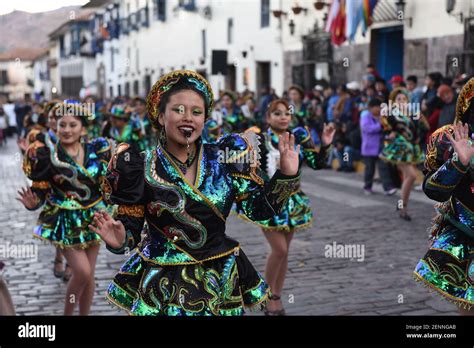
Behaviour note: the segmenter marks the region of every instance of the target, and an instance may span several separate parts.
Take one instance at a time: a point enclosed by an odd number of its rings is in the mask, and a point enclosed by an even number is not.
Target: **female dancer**
[[[54,143],[51,138],[45,136],[44,143],[36,141],[28,147],[24,160],[23,168],[26,174],[33,182],[33,186],[19,190],[20,200],[28,210],[34,210],[46,203],[39,217],[33,236],[49,242],[62,249],[65,258],[72,269],[72,277],[68,283],[64,311],[64,315],[73,315],[75,304],[79,302],[79,315],[88,315],[91,306],[95,287],[94,276],[95,265],[99,247],[100,237],[88,229],[95,211],[107,207],[101,197],[99,181],[106,172],[107,163],[111,153],[111,145],[106,139],[98,138],[88,143],[83,144],[80,138],[86,134],[87,116],[79,116],[65,104],[55,110],[58,116],[57,129],[58,142]],[[85,111],[81,111],[79,115],[84,115]]]
[[[237,242],[225,235],[225,222],[234,202],[239,200],[249,217],[256,219],[268,218],[280,210],[298,182],[298,154],[294,147],[294,136],[284,135],[279,147],[281,155],[280,169],[267,184],[260,178],[254,160],[258,157],[247,139],[235,134],[222,137],[217,144],[202,144],[200,138],[205,121],[212,114],[213,94],[208,82],[200,75],[192,71],[181,70],[164,75],[153,87],[147,98],[147,106],[152,124],[160,131],[158,146],[140,154],[126,144],[119,145],[109,164],[108,173],[103,184],[104,196],[111,202],[119,205],[116,220],[105,213],[97,213],[91,229],[100,234],[112,252],[123,253],[139,246],[122,267],[107,291],[108,300],[133,315],[242,315],[245,307],[253,307],[264,304],[268,297],[268,287],[247,258]],[[231,152],[239,156],[252,155],[246,163],[225,159],[223,154]],[[143,241],[140,236],[145,220],[147,227]]]
[[[47,125],[45,129],[41,131],[37,129],[31,130],[26,137],[26,139],[22,139],[18,144],[23,154],[26,153],[27,148],[35,141],[45,144],[45,138],[48,137],[51,142],[55,144],[57,141],[57,122],[56,111],[61,105],[60,101],[51,101],[46,105],[44,113],[41,117],[47,117]],[[63,256],[61,248],[56,248],[56,254],[52,264],[54,264],[53,271],[56,278],[61,278],[65,281],[68,281],[72,275],[70,265],[66,263],[65,270],[63,267]],[[45,202],[43,208],[47,210],[51,209],[48,202]],[[32,186],[36,188],[39,184],[35,181],[33,181]]]
[[[433,133],[430,139],[425,163],[426,173],[423,188],[427,196],[441,203],[437,204],[438,215],[434,220],[434,224],[432,228],[432,245],[426,254],[419,262],[414,272],[415,278],[438,292],[443,296],[459,306],[460,313],[464,315],[474,315],[474,147],[473,143],[474,131],[474,77],[463,88],[457,100],[455,124],[444,126]]]
[[[251,126],[251,120],[247,119],[243,114],[240,108],[236,104],[236,96],[233,92],[229,91],[225,91],[222,95],[220,102],[221,102],[221,110],[223,114],[223,130],[225,134],[230,133],[239,133],[244,131]]]
[[[294,234],[297,230],[308,226],[312,223],[313,217],[309,199],[300,188],[298,183],[298,189],[294,191],[280,213],[267,220],[254,222],[263,229],[262,230],[271,247],[271,251],[268,257],[265,269],[265,280],[269,285],[272,292],[269,304],[265,313],[269,315],[284,315],[285,311],[282,306],[280,295],[282,291],[287,269],[289,246]],[[269,127],[267,131],[259,136],[261,155],[261,168],[270,178],[277,169],[279,164],[279,153],[277,149],[279,145],[279,137],[287,132],[291,121],[292,115],[290,106],[285,100],[277,99],[270,103],[266,116],[266,120]],[[307,127],[298,127],[292,130],[296,143],[301,145],[300,158],[300,167],[304,160],[312,169],[321,169],[327,161],[329,151],[336,129],[331,125],[325,125],[322,136],[323,145],[318,153]],[[241,211],[240,217],[247,219]]]
[[[382,160],[396,164],[398,169],[402,172],[403,179],[401,190],[401,201],[397,204],[397,208],[400,218],[410,222],[412,217],[408,214],[407,207],[410,193],[417,176],[417,171],[416,166],[424,161],[424,156],[420,144],[420,135],[422,130],[429,127],[421,116],[413,114],[408,104],[409,98],[409,93],[406,89],[400,88],[396,88],[390,93],[389,100],[393,103],[393,107],[389,111],[389,116],[383,111],[381,120],[385,133],[388,134],[380,156]]]

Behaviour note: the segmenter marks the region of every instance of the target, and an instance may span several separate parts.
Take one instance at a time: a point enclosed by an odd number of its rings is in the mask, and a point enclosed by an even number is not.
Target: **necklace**
[[[184,162],[183,162],[178,159],[172,154],[169,152],[168,152],[172,159],[181,171],[185,175],[188,169],[193,163],[196,157],[196,152],[190,153],[186,161]]]

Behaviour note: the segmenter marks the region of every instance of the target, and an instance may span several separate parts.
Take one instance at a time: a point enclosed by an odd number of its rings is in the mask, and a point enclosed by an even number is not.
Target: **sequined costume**
[[[216,143],[218,139],[222,136],[222,128],[215,119],[211,119],[206,122],[205,122],[202,134],[202,141],[205,143]]]
[[[240,201],[248,216],[254,219],[263,219],[274,215],[282,208],[299,179],[299,175],[287,177],[277,171],[270,182],[264,183],[259,174],[259,169],[249,163],[222,162],[221,155],[230,149],[241,155],[254,153],[247,139],[238,135],[226,135],[215,144],[197,143],[198,154],[196,178],[194,184],[188,181],[159,141],[157,147],[139,153],[126,144],[120,144],[110,162],[106,178],[103,184],[104,199],[118,206],[116,218],[122,222],[126,230],[126,240],[118,250],[107,246],[111,252],[121,253],[134,250],[108,288],[106,295],[109,301],[133,315],[242,315],[245,307],[259,307],[267,301],[269,290],[265,282],[249,261],[237,241],[225,235],[226,220],[235,200]],[[162,94],[170,89],[169,85],[185,79],[209,94],[207,109],[209,115],[212,104],[212,95],[205,79],[193,71],[177,71],[164,76],[154,86],[147,99],[147,108],[156,114]],[[140,233],[146,223],[145,236],[142,241]],[[156,122],[157,118],[153,117],[151,122]]]
[[[311,114],[308,103],[306,103],[302,102],[299,110],[296,109],[295,105],[292,104],[293,116],[289,126],[289,129],[293,129],[297,127],[307,127],[309,126]]]
[[[89,231],[88,225],[92,222],[92,218],[95,211],[106,208],[99,189],[99,182],[105,174],[107,165],[111,152],[111,144],[107,139],[99,138],[85,144],[84,165],[79,165],[72,159],[55,139],[50,136],[44,136],[44,142],[37,140],[29,146],[24,158],[23,169],[28,178],[32,180],[32,191],[39,197],[39,203],[33,210],[43,207],[32,236],[50,242],[59,248],[86,248],[91,245],[99,243],[100,237],[96,234]]]
[[[279,214],[275,215],[269,219],[257,221],[251,221],[266,231],[279,231],[292,232],[310,226],[313,220],[313,214],[310,201],[306,194],[301,189],[299,182],[296,188]],[[295,137],[295,143],[300,145],[300,167],[304,162],[311,168],[316,170],[324,167],[330,152],[330,146],[322,146],[319,151],[316,149],[309,132],[308,128],[297,127],[291,131]],[[258,141],[260,144],[261,162],[260,166],[265,173],[265,180],[272,176],[279,166],[278,136],[270,128],[265,132],[258,135]],[[237,205],[237,211],[240,217],[245,220],[249,220],[243,211]]]
[[[148,147],[156,145],[156,136],[154,132],[150,121],[147,114],[142,118],[137,114],[132,114],[131,120],[132,136],[132,141],[136,144],[139,151],[145,151]]]
[[[225,112],[224,108],[223,123],[223,132],[226,134],[235,133],[239,133],[243,132],[247,129],[252,126],[251,120],[245,117],[239,108],[235,108],[229,111],[232,112]]]
[[[421,164],[424,160],[424,154],[420,145],[421,137],[421,133],[427,126],[420,115],[411,115],[405,110],[400,110],[397,108],[393,108],[388,115],[382,115],[381,120],[384,133],[387,137],[392,131],[396,134],[394,139],[385,138],[383,148],[379,157],[384,161],[396,164],[398,163]],[[391,101],[396,98],[397,91],[393,90],[390,96]],[[405,93],[404,91],[397,93]]]
[[[423,188],[428,197],[442,203],[437,204],[438,214],[435,218],[432,228],[432,244],[425,256],[418,263],[414,272],[415,278],[439,293],[449,300],[466,309],[472,308],[474,304],[474,168],[472,161],[468,166],[463,165],[453,154],[453,147],[445,134],[449,133],[453,134],[453,125],[446,125],[433,133],[428,144],[427,157],[425,163],[426,175]],[[470,135],[474,130],[474,123],[472,98],[474,94],[474,79],[471,79],[464,87],[458,98],[456,109],[456,119],[470,124]]]
[[[108,138],[113,139],[117,144],[122,143],[126,143],[130,145],[136,149],[140,151],[139,141],[141,137],[140,132],[140,126],[137,122],[133,122],[130,112],[128,112],[127,107],[120,105],[114,105],[111,109],[107,115],[109,119],[104,126],[102,132],[102,136]],[[121,127],[117,127],[114,123],[118,121],[119,122],[125,122]]]

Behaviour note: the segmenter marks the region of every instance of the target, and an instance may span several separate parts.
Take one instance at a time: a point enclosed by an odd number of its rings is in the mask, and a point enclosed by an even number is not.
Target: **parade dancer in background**
[[[433,133],[430,139],[425,163],[426,175],[423,187],[424,191],[428,197],[439,202],[436,207],[438,212],[431,230],[432,234],[432,243],[427,253],[419,262],[414,272],[415,278],[435,290],[447,299],[459,306],[460,313],[464,315],[474,315],[474,140],[474,79],[470,79],[463,88],[457,100],[455,124],[444,126]]]
[[[222,95],[220,102],[221,104],[221,111],[223,115],[223,128],[224,134],[233,133],[239,133],[243,132],[251,126],[250,120],[245,117],[239,107],[235,105],[236,97],[234,93],[230,91],[225,91]]]
[[[154,131],[148,116],[146,112],[146,103],[144,99],[138,97],[134,99],[134,110],[131,116],[132,127],[134,131],[132,137],[133,141],[137,144],[139,150],[143,151],[150,147],[154,145],[154,141],[156,138]]]
[[[61,105],[60,101],[56,100],[48,103],[45,108],[44,117],[47,117],[47,121],[46,128],[42,129],[37,128],[30,131],[25,138],[19,139],[18,144],[23,154],[26,153],[27,148],[36,141],[44,145],[46,144],[46,137],[51,143],[56,144],[57,140],[56,130],[57,132],[57,122],[56,111]],[[68,281],[72,275],[70,266],[66,261],[65,270],[63,267],[63,254],[61,248],[55,248],[56,254],[52,264],[54,264],[53,271],[55,277],[63,279],[64,281]],[[46,200],[42,208],[47,211],[52,209]],[[32,187],[36,187],[42,184],[39,183],[33,180]]]
[[[309,125],[310,113],[310,105],[304,102],[304,92],[302,88],[298,86],[294,85],[288,88],[288,92],[289,102],[291,106],[293,115],[292,119],[291,119],[289,128],[292,129],[298,127],[306,127]]]
[[[382,123],[386,137],[384,146],[380,155],[381,160],[395,164],[402,173],[403,179],[401,190],[401,200],[397,205],[397,209],[401,218],[407,221],[412,221],[407,209],[410,193],[417,176],[417,165],[423,162],[424,156],[420,145],[421,137],[421,132],[429,126],[420,114],[413,114],[414,109],[409,104],[409,94],[407,90],[402,88],[396,88],[390,94],[389,99],[392,104],[384,104],[385,110],[382,110]]]
[[[64,311],[64,315],[73,315],[76,303],[79,303],[79,315],[89,314],[95,288],[94,275],[96,260],[99,249],[100,237],[88,229],[88,225],[92,222],[94,211],[107,208],[101,197],[99,182],[105,174],[111,151],[111,143],[103,138],[98,138],[86,143],[81,142],[81,138],[85,136],[89,115],[77,108],[71,108],[76,111],[72,113],[69,105],[61,104],[55,111],[58,118],[57,134],[58,140],[54,143],[50,137],[45,137],[44,142],[36,141],[29,146],[24,159],[23,170],[33,182],[32,187],[23,188],[19,193],[19,199],[28,210],[35,210],[43,206],[33,236],[51,243],[58,248],[63,249],[63,253],[72,270],[72,277],[68,283]]]
[[[117,144],[126,143],[132,146],[138,150],[140,150],[139,140],[142,135],[134,133],[140,133],[140,129],[138,128],[138,124],[134,124],[131,120],[131,111],[129,107],[125,105],[115,105],[111,107],[110,112],[107,112],[108,120],[103,127],[102,136],[108,138],[113,139]]]
[[[97,214],[91,229],[101,235],[110,251],[117,253],[127,253],[139,245],[122,267],[107,291],[107,299],[132,315],[242,315],[245,309],[263,305],[268,297],[268,286],[251,264],[237,242],[225,235],[226,220],[235,201],[239,201],[247,215],[254,220],[268,218],[279,212],[299,181],[298,166],[298,149],[294,149],[294,136],[283,135],[279,143],[280,168],[269,182],[264,183],[259,174],[255,161],[257,156],[249,140],[237,134],[224,135],[217,144],[202,144],[201,135],[205,122],[211,115],[213,104],[213,94],[208,82],[194,71],[180,70],[165,75],[154,85],[147,98],[147,107],[153,126],[159,130],[158,145],[141,154],[126,144],[119,145],[109,165],[107,177],[103,184],[104,197],[111,203],[119,205],[115,220],[107,214]],[[245,163],[224,158],[229,152],[241,156],[251,155]],[[145,238],[141,241],[142,228],[145,222],[148,226]]]
[[[282,306],[281,295],[287,270],[289,246],[295,232],[299,229],[307,227],[312,223],[313,215],[309,199],[300,188],[300,182],[298,184],[280,213],[266,220],[254,221],[262,230],[271,247],[271,251],[268,257],[265,269],[265,280],[269,284],[272,294],[268,307],[265,311],[266,315],[284,315],[285,311]],[[287,101],[278,98],[270,103],[266,116],[268,127],[267,131],[259,135],[261,158],[261,169],[271,178],[279,167],[279,141],[282,135],[287,133],[289,128],[292,117],[291,108]],[[296,127],[291,131],[295,138],[295,143],[300,145],[299,157],[301,166],[304,161],[311,169],[323,169],[327,160],[335,131],[333,125],[325,125],[322,136],[323,145],[319,151],[315,148],[308,127]],[[244,211],[240,211],[238,216],[248,220]]]

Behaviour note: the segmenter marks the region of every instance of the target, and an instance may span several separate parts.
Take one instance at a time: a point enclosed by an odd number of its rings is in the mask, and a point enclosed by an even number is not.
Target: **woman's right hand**
[[[467,123],[463,125],[460,121],[457,125],[453,125],[454,133],[454,138],[449,132],[446,134],[452,145],[460,161],[464,166],[468,166],[474,156],[474,147],[470,138],[469,140],[469,126]]]
[[[38,206],[38,205],[40,201],[37,195],[32,190],[31,192],[31,188],[27,186],[28,187],[21,188],[21,191],[17,191],[20,197],[16,197],[16,200],[20,201],[26,208],[31,210]]]
[[[114,220],[107,212],[103,211],[99,211],[94,214],[93,223],[95,225],[89,225],[90,230],[100,235],[103,240],[111,247],[115,249],[119,248],[124,244],[125,240],[126,233],[125,228],[121,221]]]

